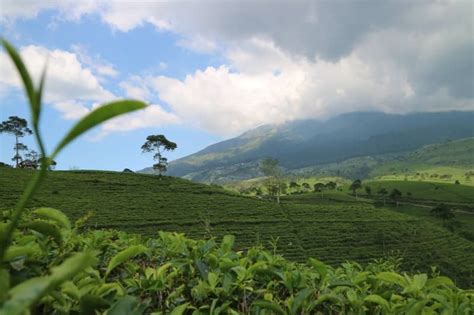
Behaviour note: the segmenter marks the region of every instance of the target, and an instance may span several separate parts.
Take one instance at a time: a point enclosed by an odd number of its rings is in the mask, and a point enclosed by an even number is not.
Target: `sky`
[[[18,48],[36,82],[47,61],[47,72],[41,130],[50,150],[75,122],[102,103],[121,98],[143,99],[149,106],[144,110],[116,118],[91,131],[65,149],[57,159],[59,169],[139,170],[153,164],[151,155],[142,154],[140,148],[149,134],[162,134],[178,144],[178,149],[166,155],[172,160],[195,152],[213,143],[236,136],[249,129],[265,124],[311,118],[324,119],[343,113],[357,111],[377,111],[396,113],[474,109],[474,56],[473,1],[276,1],[118,1],[0,0],[0,34]],[[10,61],[2,50],[0,54],[0,122],[14,115],[29,119],[29,112],[19,79]],[[0,161],[12,163],[14,138],[1,134],[0,139]],[[32,136],[23,140],[31,148],[36,148]]]

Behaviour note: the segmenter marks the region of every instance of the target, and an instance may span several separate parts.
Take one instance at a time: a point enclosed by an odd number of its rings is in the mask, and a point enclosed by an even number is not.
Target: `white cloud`
[[[91,103],[110,101],[115,98],[114,94],[109,91],[102,86],[98,78],[91,69],[82,64],[75,53],[57,49],[51,50],[40,46],[32,45],[22,47],[19,51],[33,79],[33,81],[37,83],[46,64],[47,66],[46,78],[44,90],[44,102],[51,105],[58,111],[59,111],[64,119],[73,120],[77,119],[88,113]],[[0,78],[0,92],[1,97],[5,97],[14,91],[19,91],[22,87],[19,77],[12,63],[6,54],[2,52],[0,55],[0,71],[2,75]]]
[[[107,77],[114,78],[118,76],[119,72],[114,65],[107,61],[103,59],[100,55],[92,56],[88,53],[86,48],[80,45],[73,45],[72,48],[73,51],[77,56],[81,63],[90,68],[94,73],[100,77]]]
[[[389,112],[426,111],[453,109],[474,109],[473,75],[474,71],[474,52],[472,3],[467,1],[405,2],[356,1],[350,2],[304,1],[270,3],[264,2],[227,2],[217,7],[213,1],[166,2],[146,1],[132,2],[119,0],[74,7],[71,2],[55,3],[64,19],[78,19],[81,15],[94,13],[115,30],[126,32],[150,23],[159,31],[173,32],[178,35],[177,45],[202,53],[222,54],[228,60],[218,67],[210,67],[190,73],[183,80],[162,76],[133,77],[119,84],[127,96],[143,99],[160,99],[170,107],[171,112],[153,114],[164,119],[148,120],[145,125],[153,121],[181,121],[221,135],[233,135],[260,124],[300,118],[323,117],[349,111],[374,109]],[[30,10],[22,14],[21,2],[8,1],[5,17],[10,20],[35,16],[46,5],[26,4]],[[114,71],[106,68],[93,73],[100,87],[98,78]],[[105,93],[91,87],[96,96]]]
[[[92,101],[106,101],[114,98],[114,95],[102,86],[97,78],[90,69],[85,67],[80,63],[76,54],[66,51],[57,49],[51,50],[40,46],[30,45],[21,48],[20,53],[35,82],[38,82],[41,74],[47,63],[47,79],[45,85],[45,101],[49,103],[73,100]],[[5,53],[1,53],[0,58],[0,64],[2,75],[0,79],[0,84],[5,88],[20,88],[21,86],[19,78],[10,60]]]
[[[99,133],[95,135],[94,140],[99,140],[110,133],[121,132],[126,132],[144,128],[151,128],[160,126],[161,127],[167,125],[180,123],[180,118],[174,114],[166,111],[159,105],[154,104],[148,106],[144,109],[127,115],[115,118],[103,124]]]
[[[74,100],[69,100],[67,101],[60,101],[52,104],[55,109],[59,111],[62,115],[63,118],[69,120],[74,120],[79,119],[84,116],[90,112],[90,109],[82,103]]]

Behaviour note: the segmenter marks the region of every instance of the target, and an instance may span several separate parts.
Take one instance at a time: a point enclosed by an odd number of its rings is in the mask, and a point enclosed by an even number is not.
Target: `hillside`
[[[295,170],[338,162],[360,157],[398,154],[415,150],[427,145],[474,136],[474,112],[415,113],[403,115],[388,114],[373,112],[356,112],[335,117],[326,121],[314,120],[295,121],[277,125],[266,125],[247,132],[238,137],[212,145],[199,152],[172,162],[169,166],[169,174],[205,182],[222,182],[246,179],[258,176],[258,160],[268,156],[277,157],[286,170]],[[153,171],[146,168],[145,172]]]
[[[44,206],[54,207],[62,210],[76,220],[90,210],[96,212],[88,226],[100,228],[114,228],[155,237],[160,230],[183,232],[193,238],[213,236],[220,237],[226,234],[236,234],[236,249],[243,249],[259,243],[271,249],[270,241],[277,242],[278,251],[288,258],[297,261],[305,261],[309,257],[316,257],[327,263],[334,264],[350,260],[366,263],[375,258],[385,256],[391,253],[398,253],[405,258],[404,268],[426,270],[432,265],[437,266],[443,273],[451,276],[464,286],[474,285],[474,244],[424,220],[382,208],[376,208],[370,204],[353,202],[326,204],[287,202],[279,206],[273,203],[240,196],[217,187],[199,184],[176,178],[123,173],[83,171],[65,172],[50,172],[43,186],[32,202],[31,207]],[[4,210],[13,206],[31,173],[31,171],[2,168],[0,172],[0,205]]]

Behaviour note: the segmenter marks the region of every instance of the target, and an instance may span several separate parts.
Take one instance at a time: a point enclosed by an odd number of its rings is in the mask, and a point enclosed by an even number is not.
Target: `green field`
[[[375,258],[397,253],[405,258],[405,269],[427,270],[432,264],[464,286],[472,286],[474,282],[474,244],[426,220],[381,208],[377,208],[366,202],[348,200],[322,204],[300,198],[319,198],[318,194],[296,195],[284,199],[281,207],[269,201],[260,201],[250,197],[243,197],[218,187],[193,183],[182,179],[123,173],[86,171],[64,172],[50,172],[49,176],[29,207],[46,206],[55,207],[62,210],[73,218],[79,218],[89,211],[94,211],[95,215],[89,223],[92,228],[113,228],[142,234],[146,236],[156,236],[159,230],[184,232],[193,238],[233,234],[237,237],[236,247],[242,249],[259,243],[271,249],[270,241],[277,240],[278,251],[288,258],[298,261],[304,261],[309,257],[316,257],[333,265],[351,259],[365,264]],[[4,210],[13,207],[32,171],[2,168],[0,172],[0,205]]]
[[[367,181],[363,183],[364,187],[366,185],[371,187],[375,194],[379,189],[383,187],[390,191],[395,188],[399,189],[403,194],[402,198],[405,200],[416,201],[418,200],[423,201],[444,202],[462,204],[474,207],[474,187],[465,185],[460,185],[432,182],[400,181],[383,180],[385,181]],[[406,196],[408,192],[411,193],[411,197]]]

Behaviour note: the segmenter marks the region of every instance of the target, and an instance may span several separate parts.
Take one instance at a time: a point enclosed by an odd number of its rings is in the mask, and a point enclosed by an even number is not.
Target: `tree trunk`
[[[18,137],[16,134],[15,139],[16,137],[16,143],[15,147],[16,151],[15,160],[16,164],[16,168],[18,168],[19,164],[18,159],[19,161],[19,154],[18,141]]]

